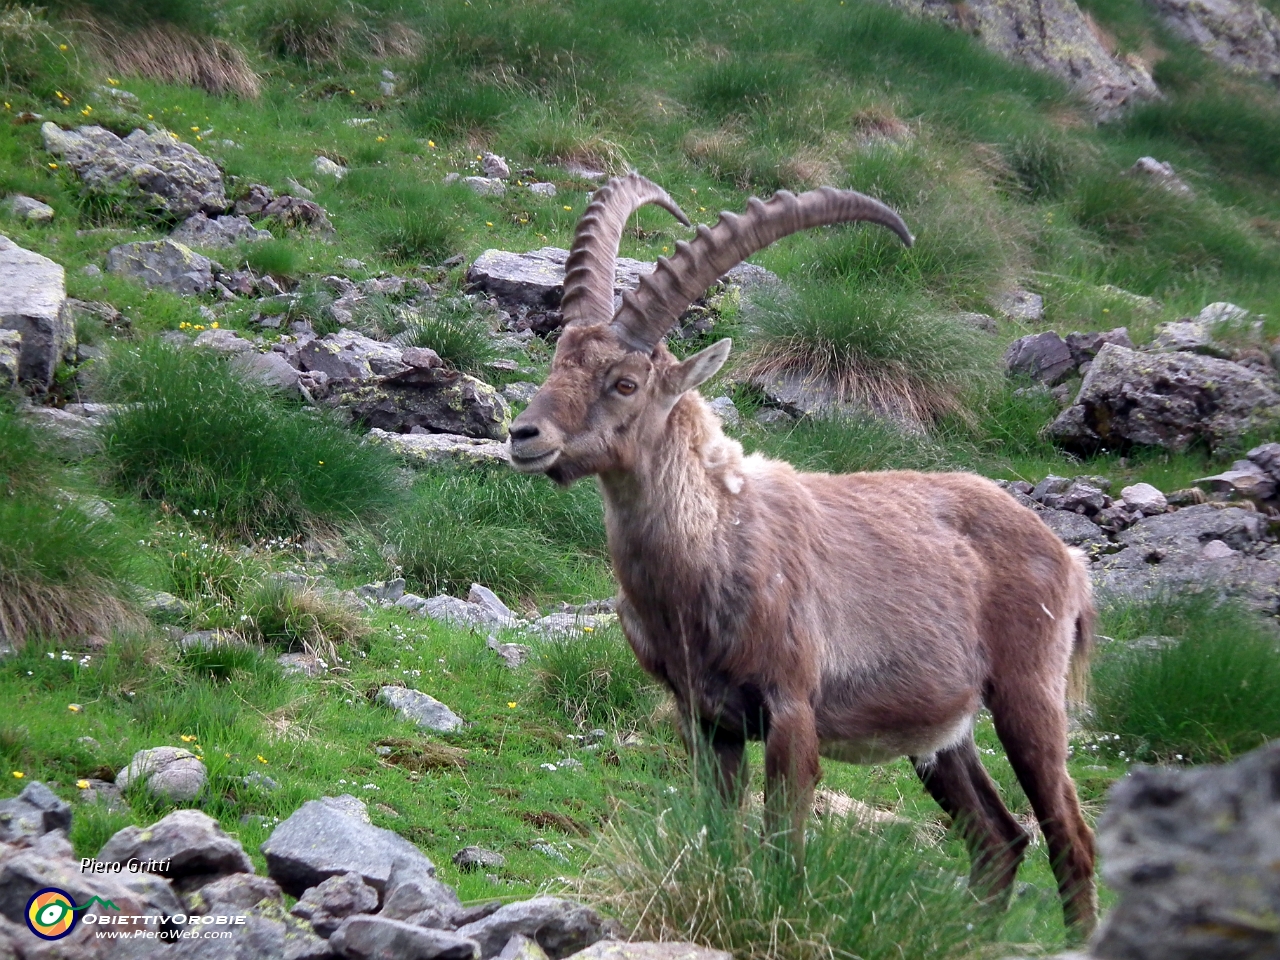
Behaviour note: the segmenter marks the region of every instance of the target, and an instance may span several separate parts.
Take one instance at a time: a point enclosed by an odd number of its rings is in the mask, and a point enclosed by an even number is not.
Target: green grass
[[[102,394],[130,405],[111,420],[105,454],[117,486],[216,530],[249,534],[314,532],[377,518],[397,501],[392,460],[376,448],[361,444],[358,438],[327,415],[304,410],[267,389],[245,380],[214,352],[173,347],[149,340],[135,349],[118,349],[101,373]]]
[[[1101,630],[1114,639],[1099,650],[1093,673],[1096,729],[1119,735],[1121,747],[1137,759],[1167,762],[1219,762],[1253,749],[1280,735],[1280,637],[1272,625],[1234,602],[1221,602],[1208,593],[1173,596],[1147,604],[1116,604],[1104,612]]]
[[[617,728],[652,711],[661,695],[653,680],[642,671],[617,625],[586,630],[582,635],[567,635],[542,641],[535,648],[535,669],[536,685],[547,703],[580,728],[597,727]]]
[[[410,320],[400,339],[407,344],[433,349],[446,363],[463,372],[482,377],[486,374],[485,364],[498,356],[490,338],[490,327],[483,317],[477,314],[470,303],[461,298],[449,297],[438,300],[420,315]]]
[[[472,582],[479,582],[508,598],[537,596],[586,600],[612,595],[614,588],[605,566],[602,511],[598,494],[588,484],[561,491],[543,478],[532,478],[498,470],[430,472],[415,484],[411,502],[398,513],[387,534],[394,562],[414,585],[424,590],[465,596]]]

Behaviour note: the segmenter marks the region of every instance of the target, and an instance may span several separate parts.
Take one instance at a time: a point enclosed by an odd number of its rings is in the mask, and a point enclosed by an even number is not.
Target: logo
[[[82,906],[77,906],[68,893],[56,888],[45,888],[36,892],[28,902],[25,918],[28,927],[37,937],[52,941],[61,939],[69,935],[76,926],[80,913],[97,903],[108,909],[118,911],[118,907],[113,903],[94,896]]]

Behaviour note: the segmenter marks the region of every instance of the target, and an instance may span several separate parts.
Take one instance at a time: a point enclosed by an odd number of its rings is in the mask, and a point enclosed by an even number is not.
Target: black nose
[[[514,425],[509,431],[511,438],[518,441],[532,439],[538,436],[540,431],[536,425],[528,424],[522,425]]]

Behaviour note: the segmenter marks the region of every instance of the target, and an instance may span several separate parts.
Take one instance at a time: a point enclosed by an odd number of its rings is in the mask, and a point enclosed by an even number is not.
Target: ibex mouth
[[[514,449],[511,453],[511,466],[519,472],[528,473],[539,473],[544,472],[553,465],[561,453],[560,449],[552,449],[536,455],[530,456],[523,455]]]

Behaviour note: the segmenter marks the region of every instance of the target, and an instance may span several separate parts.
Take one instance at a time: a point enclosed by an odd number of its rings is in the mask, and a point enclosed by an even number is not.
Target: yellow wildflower
[[[108,83],[113,86],[118,86],[119,82],[118,80],[114,78],[108,77],[107,80]]]
[[[266,758],[259,754],[256,758],[259,763],[266,764],[269,762]]]
[[[86,779],[79,779],[76,784],[77,788],[84,790],[89,788],[91,783]]]
[[[507,706],[511,709],[515,709],[517,706],[517,702],[508,702]]]
[[[181,735],[180,738],[184,743],[190,743],[195,741],[197,737],[193,735]]]
[[[52,170],[58,170],[58,164],[54,162],[49,162],[48,167]]]
[[[573,208],[569,205],[564,205],[563,208],[565,211],[569,211]]]
[[[214,321],[211,325],[211,329],[219,329],[219,323],[218,321]]]
[[[491,228],[494,225],[493,222],[488,222],[487,220],[486,225],[486,226]]]
[[[83,709],[81,705],[77,703],[72,703],[67,705],[70,712],[77,713]]]
[[[67,44],[63,43],[59,45],[59,50],[64,52],[69,49]]]
[[[429,148],[434,149],[436,146],[435,142],[432,140],[428,140],[428,144]]]
[[[24,773],[20,771],[12,771],[12,776],[16,779],[21,779],[25,777]]]

